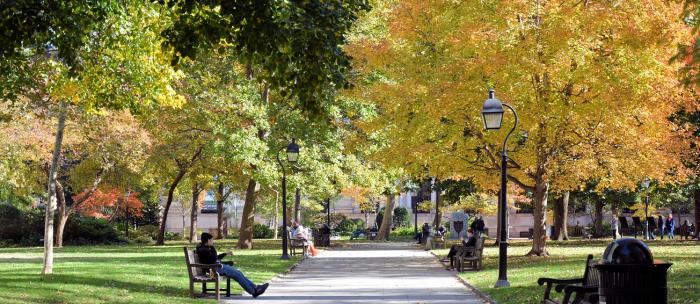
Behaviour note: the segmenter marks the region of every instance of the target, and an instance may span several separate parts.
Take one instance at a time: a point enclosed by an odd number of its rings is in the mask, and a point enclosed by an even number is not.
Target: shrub
[[[166,231],[164,235],[164,238],[167,240],[181,240],[182,238],[182,236],[178,233],[174,232]]]
[[[412,227],[401,227],[396,229],[391,232],[390,236],[414,236],[415,234],[414,228]]]
[[[104,243],[108,244],[125,242],[125,241],[107,220],[89,217],[77,216],[71,217],[66,225],[64,238],[64,242],[74,245],[95,244]]]
[[[356,228],[354,229],[362,229],[366,228],[366,224],[363,219],[355,218],[357,219],[352,219],[353,222],[355,222]]]
[[[348,235],[352,233],[356,228],[357,230],[357,226],[356,222],[350,219],[344,219],[336,226],[335,231],[343,235]]]
[[[410,225],[410,217],[408,212],[406,208],[402,207],[397,207],[399,208],[394,209],[393,221],[393,225],[396,227],[409,227]]]
[[[0,240],[4,240],[4,243],[21,245],[25,246],[40,245],[39,241],[43,235],[44,222],[43,211],[35,209],[24,211],[10,204],[2,203],[0,206]]]
[[[267,226],[263,224],[257,223],[255,223],[253,227],[253,238],[258,239],[267,239],[272,238],[273,234],[273,231]]]

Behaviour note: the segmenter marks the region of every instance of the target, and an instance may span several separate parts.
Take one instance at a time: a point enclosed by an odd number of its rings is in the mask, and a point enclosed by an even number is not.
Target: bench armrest
[[[537,282],[539,286],[546,284],[546,287],[544,295],[544,300],[549,299],[552,287],[554,286],[557,292],[561,292],[561,288],[567,284],[583,283],[583,278],[573,279],[563,279],[543,278],[539,278]]]
[[[576,294],[572,303],[577,302],[583,299],[585,294],[592,294],[591,296],[597,298],[598,286],[591,285],[587,286],[573,285],[568,285],[564,287],[564,298],[561,304],[568,304],[572,294]]]
[[[222,267],[222,265],[220,264],[206,264],[196,263],[192,263],[188,266],[192,267],[203,268],[218,269]]]
[[[583,283],[583,278],[569,279],[564,279],[544,278],[539,278],[537,282],[540,286],[546,283],[549,284],[572,284]]]

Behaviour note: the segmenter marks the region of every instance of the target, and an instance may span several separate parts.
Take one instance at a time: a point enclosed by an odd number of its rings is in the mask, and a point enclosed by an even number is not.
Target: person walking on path
[[[216,271],[221,275],[234,279],[244,290],[255,298],[264,293],[268,286],[268,283],[260,285],[256,285],[251,281],[239,270],[231,266],[224,264]],[[218,254],[214,246],[214,239],[212,235],[206,232],[201,234],[201,242],[196,249],[199,260],[202,264],[221,264],[221,259],[228,255],[232,255],[232,253],[230,252]]]
[[[661,240],[663,240],[665,233],[665,227],[662,215],[660,214],[659,213],[658,219],[658,223],[657,228],[658,226],[658,232],[660,236]]]
[[[666,230],[668,234],[669,239],[674,239],[675,221],[672,214],[669,214],[666,221]]]
[[[613,237],[614,240],[620,238],[619,229],[619,219],[618,221],[617,217],[613,216],[611,220],[611,225]]]

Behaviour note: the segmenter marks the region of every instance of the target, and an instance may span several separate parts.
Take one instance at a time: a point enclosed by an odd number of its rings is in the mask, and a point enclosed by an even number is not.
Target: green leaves
[[[304,1],[247,1],[183,1],[175,2],[174,7],[178,16],[173,26],[164,33],[169,45],[173,47],[177,56],[192,58],[200,51],[219,47],[221,43],[233,46],[241,57],[241,61],[263,68],[263,76],[257,78],[268,83],[283,96],[290,96],[296,99],[303,109],[309,113],[320,114],[323,109],[321,105],[327,98],[325,89],[329,86],[337,88],[347,87],[348,83],[346,78],[350,68],[350,59],[341,47],[345,42],[345,36],[360,12],[370,9],[366,0],[338,1],[322,1],[318,0]]]

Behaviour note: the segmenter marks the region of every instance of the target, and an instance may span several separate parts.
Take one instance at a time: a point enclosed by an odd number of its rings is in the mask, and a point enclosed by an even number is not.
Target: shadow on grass
[[[185,297],[188,295],[189,291],[186,279],[183,276],[182,283],[182,288],[170,286],[155,286],[151,284],[154,282],[133,282],[84,276],[69,274],[54,274],[47,276],[16,273],[10,277],[6,276],[0,277],[0,285],[7,286],[11,286],[20,282],[27,282],[32,281],[41,283],[40,287],[33,286],[32,289],[42,289],[53,292],[68,292],[63,288],[50,288],[45,284],[59,284],[78,285],[83,286],[87,285],[102,288],[115,289],[125,289],[130,292],[153,293],[157,293],[166,296],[173,296],[175,295]]]

